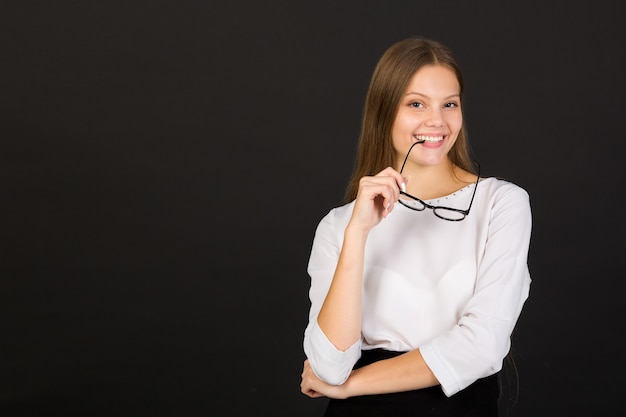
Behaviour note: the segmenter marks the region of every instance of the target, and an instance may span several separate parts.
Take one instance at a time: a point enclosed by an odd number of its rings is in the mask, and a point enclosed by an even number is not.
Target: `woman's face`
[[[401,99],[392,130],[392,138],[397,157],[398,169],[412,144],[418,141],[426,140],[412,149],[409,161],[419,165],[435,165],[447,160],[447,155],[457,138],[462,125],[462,115],[459,83],[454,72],[446,67],[438,65],[429,65],[418,70],[413,76],[404,95]]]

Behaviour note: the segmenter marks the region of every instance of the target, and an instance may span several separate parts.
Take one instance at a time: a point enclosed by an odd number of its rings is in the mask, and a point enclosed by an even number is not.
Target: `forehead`
[[[443,94],[447,95],[456,94],[460,94],[460,85],[455,72],[446,66],[438,65],[429,65],[419,69],[413,75],[407,87],[407,94],[414,93],[429,95],[436,93],[435,95]]]

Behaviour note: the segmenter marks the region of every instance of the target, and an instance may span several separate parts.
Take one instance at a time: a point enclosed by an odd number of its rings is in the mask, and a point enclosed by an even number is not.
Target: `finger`
[[[368,177],[363,183],[364,185],[383,184],[389,187],[391,194],[391,198],[394,202],[398,200],[400,195],[400,190],[405,191],[406,187],[406,179],[402,175],[392,170],[388,172],[394,175],[384,175],[385,173],[383,170],[379,175],[372,177]]]
[[[391,184],[389,178],[383,182],[374,182],[368,183],[364,180],[359,193],[357,196],[357,200],[370,200],[373,202],[375,210],[384,218],[392,210],[392,206],[399,197],[399,191]]]
[[[377,176],[385,176],[393,178],[395,182],[395,185],[400,189],[402,188],[402,184],[407,182],[406,181],[406,180],[401,173],[397,171],[393,168],[392,167],[388,167],[383,170],[376,175]]]
[[[363,179],[361,183],[361,189],[363,194],[367,195],[370,199],[374,199],[379,196],[383,198],[383,207],[387,206],[389,202],[395,202],[399,197],[399,191],[400,189],[393,178],[389,177],[382,177],[378,178],[374,177],[370,177],[370,179]]]
[[[322,396],[322,395],[312,390],[302,390],[301,392],[305,395],[311,398],[318,398]]]
[[[383,190],[381,194],[381,202],[383,210],[382,215],[385,219],[393,209],[395,203],[399,197],[399,194],[395,188],[390,186],[386,186]]]

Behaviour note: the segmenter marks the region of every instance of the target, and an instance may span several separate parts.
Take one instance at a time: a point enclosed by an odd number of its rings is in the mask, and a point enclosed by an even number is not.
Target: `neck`
[[[427,165],[411,164],[407,161],[402,173],[403,176],[408,179],[407,188],[408,193],[422,199],[432,199],[442,197],[451,194],[475,180],[475,176],[454,165],[450,160],[447,159],[443,162],[436,165]]]

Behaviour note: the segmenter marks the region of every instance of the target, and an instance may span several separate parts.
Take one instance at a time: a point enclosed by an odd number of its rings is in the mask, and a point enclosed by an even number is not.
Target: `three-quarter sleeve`
[[[358,341],[345,351],[339,350],[330,342],[317,323],[317,317],[331,284],[341,249],[343,234],[338,232],[335,223],[336,210],[331,210],[319,223],[314,236],[311,253],[307,269],[311,280],[309,295],[311,304],[308,325],[305,330],[303,345],[304,351],[314,372],[321,380],[334,385],[340,385],[347,379],[354,365],[361,355],[361,340]]]
[[[510,338],[525,301],[529,294],[531,280],[527,262],[531,233],[531,214],[529,196],[524,189],[511,184],[496,190],[488,204],[489,217],[485,233],[477,239],[485,239],[476,246],[485,248],[479,254],[477,276],[474,294],[463,308],[459,322],[449,330],[420,346],[422,356],[439,381],[445,394],[450,396],[463,389],[478,379],[499,371],[510,348]]]

